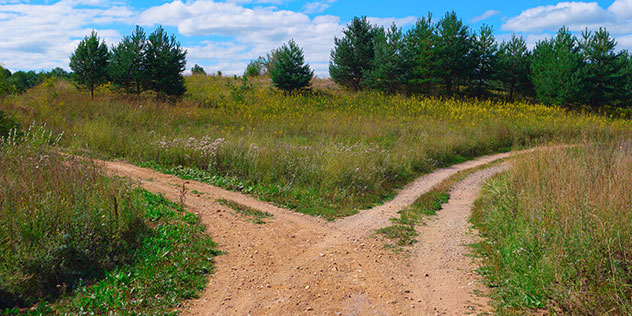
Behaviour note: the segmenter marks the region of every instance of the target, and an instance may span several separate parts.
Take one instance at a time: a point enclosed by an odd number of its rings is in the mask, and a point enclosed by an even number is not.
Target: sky
[[[306,60],[319,77],[328,77],[328,64],[335,37],[340,37],[345,26],[354,16],[366,16],[374,24],[388,26],[394,23],[406,30],[420,17],[431,13],[435,22],[447,12],[454,10],[472,30],[478,30],[483,23],[493,26],[498,42],[507,39],[514,33],[524,36],[531,48],[538,41],[548,37],[564,25],[578,34],[586,28],[593,30],[605,26],[617,41],[619,49],[632,49],[632,0],[618,0],[587,2],[481,0],[477,1],[375,0],[189,0],[181,1],[93,0],[32,1],[16,0],[0,0],[0,64],[11,70],[48,70],[59,66],[69,71],[69,56],[81,39],[93,30],[111,47],[123,37],[130,34],[136,25],[141,25],[150,34],[159,24],[174,35],[187,51],[187,69],[197,64],[205,68],[207,73],[242,74],[248,62],[293,39],[303,48]]]

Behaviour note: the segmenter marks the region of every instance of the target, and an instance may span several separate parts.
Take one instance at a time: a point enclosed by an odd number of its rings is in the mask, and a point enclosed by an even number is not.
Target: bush
[[[3,263],[0,267],[0,308],[30,305],[40,299],[49,299],[65,293],[80,283],[102,276],[104,272],[120,264],[131,260],[132,251],[140,241],[144,227],[142,220],[142,205],[133,196],[127,184],[107,177],[94,165],[59,155],[48,149],[49,144],[54,143],[53,133],[42,127],[33,126],[20,138],[6,139],[0,150],[0,259]]]

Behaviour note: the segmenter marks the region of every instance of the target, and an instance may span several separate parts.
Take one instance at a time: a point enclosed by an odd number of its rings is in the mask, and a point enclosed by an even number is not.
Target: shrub
[[[2,111],[0,111],[0,138],[8,136],[10,131],[13,129],[17,129],[19,126],[17,122],[11,117],[7,115]],[[1,145],[1,140],[0,143]]]

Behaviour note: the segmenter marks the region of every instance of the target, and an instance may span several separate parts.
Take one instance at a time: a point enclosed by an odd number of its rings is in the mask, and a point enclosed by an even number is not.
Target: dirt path
[[[391,201],[351,217],[332,222],[293,212],[247,196],[195,181],[186,181],[185,204],[188,210],[199,215],[213,239],[226,254],[215,258],[216,272],[211,277],[207,288],[200,298],[190,302],[184,311],[184,315],[462,315],[489,310],[485,300],[472,295],[472,290],[477,286],[472,259],[465,256],[467,249],[465,245],[475,240],[475,234],[468,234],[469,226],[468,220],[470,208],[484,179],[506,168],[502,165],[474,173],[456,186],[446,207],[436,219],[419,228],[420,240],[407,256],[383,248],[383,242],[373,235],[374,230],[388,225],[388,219],[437,184],[459,171],[480,166],[519,152],[487,156],[439,170],[418,179],[405,188]],[[161,193],[173,201],[180,201],[183,179],[126,163],[99,161],[112,174],[129,177],[149,191]],[[274,215],[266,224],[258,225],[216,202],[220,198],[233,201]]]

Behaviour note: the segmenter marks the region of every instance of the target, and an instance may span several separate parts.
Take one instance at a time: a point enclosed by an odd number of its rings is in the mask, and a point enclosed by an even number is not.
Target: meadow
[[[482,273],[492,288],[498,315],[527,315],[540,314],[563,315],[628,315],[632,313],[632,143],[629,139],[602,143],[587,142],[572,148],[543,150],[518,158],[508,172],[496,177],[486,185],[473,213],[473,221],[486,239],[475,248],[483,258]]]
[[[572,143],[586,139],[602,141],[624,137],[630,134],[630,121],[605,116],[524,102],[507,102],[500,100],[452,99],[382,94],[378,92],[353,93],[338,89],[327,80],[316,79],[311,93],[285,94],[271,89],[268,81],[206,76],[190,76],[186,79],[187,93],[180,101],[157,101],[152,95],[128,96],[112,92],[113,86],[105,86],[96,92],[94,101],[66,81],[49,80],[21,95],[5,98],[0,107],[25,125],[35,121],[45,123],[56,131],[65,133],[60,145],[70,153],[109,159],[125,159],[137,164],[241,191],[298,211],[331,219],[352,214],[358,210],[387,200],[400,188],[415,177],[435,169],[485,154],[550,143]]]

